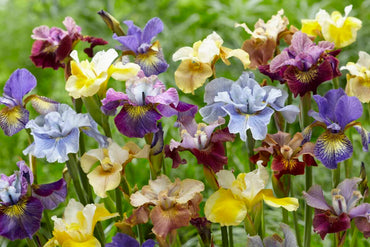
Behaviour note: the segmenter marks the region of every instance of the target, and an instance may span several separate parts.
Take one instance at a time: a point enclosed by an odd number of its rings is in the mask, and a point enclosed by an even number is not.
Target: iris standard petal
[[[6,83],[4,87],[4,94],[11,97],[15,99],[18,104],[22,104],[22,100],[24,96],[34,88],[36,87],[37,82],[35,77],[26,69],[17,69],[17,70],[13,72]]]
[[[346,126],[346,125],[357,119],[361,117],[363,112],[363,108],[361,102],[356,98],[357,97],[344,95],[337,101],[335,109],[335,114],[337,123],[341,126],[341,127],[343,131]]]
[[[302,192],[307,204],[312,207],[318,209],[326,211],[327,210],[331,210],[330,206],[327,203],[323,194],[323,192],[320,186],[318,185],[314,185],[306,192]]]
[[[156,37],[156,35],[163,31],[163,23],[160,18],[156,17],[150,19],[147,23],[143,30],[142,35],[142,40],[140,40],[144,43],[151,43],[152,39]]]

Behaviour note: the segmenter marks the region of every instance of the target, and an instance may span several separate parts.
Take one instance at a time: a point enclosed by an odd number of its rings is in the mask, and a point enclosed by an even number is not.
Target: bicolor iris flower
[[[63,104],[59,104],[57,110],[50,112],[45,115],[41,115],[32,120],[27,123],[26,128],[31,129],[31,134],[34,138],[34,142],[23,151],[24,154],[31,154],[38,158],[45,158],[50,163],[56,162],[63,163],[69,159],[68,156],[69,153],[77,153],[79,149],[79,137],[81,129],[87,135],[92,137],[98,141],[100,146],[105,147],[108,145],[107,138],[99,133],[96,124],[89,114],[78,114],[71,108],[67,105]]]
[[[303,192],[303,195],[308,205],[315,209],[315,214],[313,222],[314,231],[320,235],[323,240],[328,233],[334,233],[344,231],[351,227],[351,220],[353,220],[358,230],[363,233],[365,238],[370,237],[370,203],[359,203],[362,197],[361,192],[357,190],[358,184],[361,180],[360,178],[353,178],[351,179],[346,179],[339,184],[336,188],[331,191],[331,197],[332,205],[330,206],[326,201],[321,188],[319,185],[313,185],[307,192]]]
[[[114,121],[119,131],[123,134],[129,137],[143,137],[149,133],[154,133],[158,131],[157,121],[163,117],[169,117],[179,113],[188,111],[193,105],[185,104],[179,101],[178,93],[175,88],[170,88],[166,90],[165,85],[154,75],[147,77],[140,71],[138,75],[126,81],[126,93],[118,92],[111,88],[107,90],[106,98],[102,100],[102,111],[108,115],[115,115],[118,107],[122,105],[122,108],[115,118]]]
[[[36,87],[37,82],[35,77],[26,69],[16,69],[9,78],[4,87],[4,92],[2,97],[0,97],[0,104],[6,105],[0,112],[0,126],[6,135],[11,136],[17,133],[21,130],[24,129],[29,119],[29,111],[25,107],[26,103],[30,101],[35,110],[39,113],[42,114],[55,110],[57,106],[57,102],[51,100],[45,97],[35,95],[31,95],[23,100],[24,96]]]
[[[248,68],[254,69],[261,65],[266,65],[269,60],[273,58],[276,48],[283,33],[288,31],[287,26],[289,23],[287,17],[283,16],[285,10],[281,9],[277,14],[272,16],[270,20],[265,23],[262,19],[259,19],[254,26],[254,31],[252,32],[245,23],[239,24],[235,24],[235,27],[242,27],[246,32],[252,36],[252,37],[244,42],[241,48],[247,52],[248,52],[251,63]]]
[[[333,42],[336,48],[341,48],[349,45],[356,41],[357,31],[361,28],[362,24],[361,20],[354,17],[348,17],[349,14],[352,9],[352,5],[347,5],[344,10],[345,14],[343,17],[339,11],[334,11],[330,16],[327,11],[320,9],[316,16],[314,20],[308,19],[301,20],[302,24],[302,32],[315,37],[319,36],[323,37],[326,41]]]
[[[64,69],[66,60],[76,44],[81,40],[90,43],[91,47],[84,49],[85,53],[91,57],[93,56],[93,47],[107,44],[107,42],[102,39],[89,36],[82,36],[81,31],[81,27],[77,26],[72,17],[66,17],[63,23],[67,30],[65,30],[55,27],[50,28],[44,25],[34,28],[31,36],[35,41],[33,44],[30,58],[37,67],[48,68],[52,68],[56,70],[61,67]]]
[[[188,124],[180,127],[182,141],[178,142],[172,139],[169,146],[168,144],[165,148],[166,157],[170,157],[173,161],[172,167],[176,168],[181,164],[185,164],[186,160],[180,158],[179,152],[188,150],[197,158],[198,164],[202,164],[207,166],[215,172],[217,172],[223,168],[223,166],[227,164],[227,158],[225,155],[225,149],[223,143],[229,141],[234,142],[235,135],[229,133],[227,129],[219,129],[215,131],[213,130],[226,122],[223,118],[219,118],[217,121],[208,125],[201,123],[197,124],[195,120]]]
[[[273,207],[282,207],[289,211],[296,211],[299,205],[298,199],[289,197],[281,198],[276,198],[271,189],[265,189],[268,182],[269,176],[266,168],[262,166],[262,162],[258,162],[258,169],[248,173],[240,173],[236,179],[232,172],[228,170],[222,170],[215,174],[217,175],[220,188],[207,199],[204,210],[206,218],[212,222],[218,223],[222,226],[226,226],[239,225],[244,220],[248,213],[250,214],[253,210],[254,206],[262,201]]]
[[[236,82],[225,78],[217,78],[208,83],[205,90],[204,101],[208,104],[199,111],[203,117],[203,121],[210,123],[217,121],[218,117],[230,116],[230,120],[228,124],[229,133],[239,133],[242,140],[246,142],[247,136],[247,130],[250,129],[254,140],[262,140],[266,137],[267,131],[267,126],[274,111],[278,111],[283,115],[287,122],[292,123],[299,112],[299,108],[293,105],[283,106],[288,96],[286,92],[277,88],[269,86],[262,87],[255,81],[253,72],[244,72]]]
[[[344,66],[339,69],[344,70],[348,70],[350,74],[347,74],[347,84],[345,90],[348,96],[355,96],[363,103],[368,103],[370,100],[370,55],[363,51],[359,51],[359,58],[357,63],[349,62]]]
[[[136,239],[130,236],[120,232],[119,232],[112,238],[112,242],[105,245],[107,247],[150,247],[154,247],[156,243],[153,239],[150,239],[146,240],[141,246],[140,244]]]
[[[310,142],[302,143],[304,139],[303,135],[298,132],[291,139],[291,134],[279,131],[278,133],[274,134],[268,134],[262,143],[261,147],[254,150],[258,152],[249,159],[254,163],[257,163],[258,160],[262,160],[265,167],[269,161],[271,156],[273,157],[271,168],[274,172],[274,175],[278,180],[283,174],[300,175],[304,174],[305,168],[307,166],[317,166],[317,165],[314,159],[314,144]],[[303,161],[298,160],[302,155]]]
[[[67,80],[65,88],[69,95],[76,99],[79,98],[92,96],[101,91],[104,95],[105,93],[108,81],[111,76],[116,79],[125,80],[137,75],[141,68],[136,64],[132,63],[128,63],[124,65],[119,63],[116,66],[112,64],[119,54],[113,49],[109,49],[108,51],[100,51],[92,58],[91,62],[85,60],[80,62],[76,50],[72,51],[70,55],[73,59],[71,62],[71,75]]]
[[[16,163],[19,169],[19,170],[9,177],[3,174],[0,175],[0,235],[13,241],[17,239],[32,238],[32,237],[40,227],[42,213],[44,209],[53,209],[57,207],[59,203],[65,200],[67,193],[66,183],[63,178],[53,183],[37,185],[33,184],[34,177],[31,171],[23,160]]]
[[[318,106],[319,113],[312,110],[307,113],[316,120],[303,131],[305,138],[305,142],[311,138],[312,127],[319,126],[324,128],[325,132],[319,136],[316,142],[314,150],[315,157],[321,161],[328,169],[336,169],[338,163],[347,159],[350,158],[353,152],[353,147],[351,142],[345,134],[344,132],[351,127],[355,127],[362,137],[362,143],[364,152],[368,150],[369,137],[367,132],[361,125],[361,123],[354,121],[362,116],[363,110],[361,102],[355,97],[346,95],[343,89],[332,89],[327,92],[324,97],[317,95],[313,96]]]
[[[204,185],[202,182],[192,179],[185,179],[181,181],[178,177],[173,184],[168,177],[164,175],[160,175],[154,180],[150,180],[148,185],[144,186],[141,190],[136,192],[130,196],[130,202],[132,206],[142,208],[147,208],[146,212],[142,210],[134,210],[133,215],[129,218],[145,218],[146,222],[150,218],[154,226],[152,230],[159,240],[166,239],[166,236],[172,231],[184,226],[188,226],[190,219],[198,217],[199,205],[202,200],[202,195],[199,193],[204,190]],[[149,206],[153,206],[150,211],[149,212]]]
[[[281,53],[271,60],[270,65],[262,66],[259,67],[261,73],[268,75],[273,80],[278,80],[282,83],[286,82],[289,88],[296,98],[298,94],[301,96],[311,91],[315,94],[319,85],[324,82],[332,79],[341,75],[338,67],[339,61],[335,57],[339,52],[339,50],[328,52],[334,49],[334,44],[327,41],[320,41],[317,46],[305,33],[298,31],[293,35],[290,47],[284,49]]]
[[[81,203],[71,199],[65,209],[63,218],[58,218],[54,216],[51,218],[54,222],[53,236],[43,247],[69,246],[74,247],[83,246],[100,247],[101,245],[99,241],[93,235],[95,226],[97,222],[106,220],[118,216],[118,213],[111,213],[105,208],[103,204],[89,204],[84,207]]]
[[[182,47],[174,53],[172,58],[174,62],[180,60],[182,61],[175,73],[175,78],[176,84],[179,88],[179,89],[185,93],[190,93],[194,94],[194,90],[202,86],[208,78],[215,74],[215,63],[220,57],[226,65],[230,65],[229,57],[237,57],[243,64],[245,70],[250,63],[250,62],[248,53],[241,49],[234,49],[234,50],[222,46],[224,41],[215,31],[213,33],[207,36],[204,40],[195,42],[192,47]]]
[[[161,73],[166,71],[169,65],[166,62],[163,53],[162,49],[160,46],[159,41],[157,41],[152,44],[152,40],[163,30],[163,23],[158,16],[149,20],[143,30],[133,24],[133,21],[129,20],[123,22],[128,28],[127,35],[123,36],[118,36],[115,32],[113,35],[114,39],[122,44],[117,48],[123,51],[123,54],[135,56],[135,63],[139,64],[141,68],[146,76],[157,75]]]
[[[83,172],[88,173],[87,177],[94,190],[97,195],[103,198],[107,196],[106,192],[114,189],[118,187],[121,181],[121,176],[124,170],[124,167],[134,158],[148,158],[149,151],[149,147],[148,145],[141,149],[135,144],[131,142],[122,147],[110,139],[108,139],[109,144],[107,148],[94,149],[90,150],[81,156],[80,162]],[[92,169],[96,162],[100,164]]]

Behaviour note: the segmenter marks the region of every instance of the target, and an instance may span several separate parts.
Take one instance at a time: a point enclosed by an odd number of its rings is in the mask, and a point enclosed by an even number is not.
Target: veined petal
[[[25,99],[25,103],[27,103],[29,100],[31,103],[33,108],[40,114],[44,115],[48,113],[53,111],[57,111],[58,107],[57,107],[59,103],[48,98],[43,96],[34,95],[30,95]]]
[[[181,90],[185,93],[194,93],[194,89],[195,90],[203,85],[207,78],[209,78],[213,73],[212,69],[210,65],[206,63],[194,62],[191,60],[183,60],[178,68],[175,73],[175,78],[176,84],[179,88]]]
[[[165,60],[162,49],[159,46],[159,42],[157,45],[158,47],[153,47],[157,42],[145,53],[141,53],[136,56],[135,61],[136,63],[140,65],[141,68],[146,76],[157,75],[166,71],[168,67],[169,66]]]
[[[302,192],[307,204],[312,207],[318,209],[326,211],[327,210],[331,210],[330,206],[327,203],[323,194],[323,192],[320,186],[318,185],[314,185],[310,187],[310,189],[306,192],[304,191]]]
[[[273,195],[273,191],[270,189],[265,189],[260,192],[262,194],[263,198],[263,199],[269,206],[276,207],[282,207],[289,211],[295,211],[298,209],[299,205],[298,199],[297,198],[287,197],[281,198],[277,198]]]
[[[243,201],[235,198],[230,190],[223,189],[221,188],[210,196],[205,205],[204,212],[207,219],[214,223],[218,223],[222,226],[226,226],[239,225],[244,219],[246,217],[247,211],[246,207]]]
[[[65,200],[67,193],[67,185],[64,179],[63,178],[55,182],[47,184],[35,185],[32,186],[33,192],[32,190],[32,195],[40,200],[44,208],[47,209],[51,210],[56,208],[59,204]]]
[[[121,175],[120,170],[122,170],[122,166],[119,164],[112,164],[112,169],[107,171],[103,169],[101,165],[97,167],[91,172],[87,175],[89,182],[92,186],[94,190],[95,194],[103,198],[107,196],[106,192],[110,190],[112,190],[118,187],[121,181]]]
[[[29,114],[28,110],[27,110],[20,105],[11,108],[7,107],[4,107],[0,112],[0,126],[3,130],[6,135],[11,136],[17,133],[21,130],[24,129],[27,123],[29,118]]]
[[[231,171],[227,170],[220,170],[220,171],[216,173],[218,184],[219,182],[219,186],[225,189],[230,189],[235,179],[235,177],[233,173]]]
[[[345,136],[343,132],[333,133],[326,131],[317,139],[314,151],[315,156],[329,169],[333,169],[337,168],[338,163],[351,157],[353,151],[353,147],[351,141]]]

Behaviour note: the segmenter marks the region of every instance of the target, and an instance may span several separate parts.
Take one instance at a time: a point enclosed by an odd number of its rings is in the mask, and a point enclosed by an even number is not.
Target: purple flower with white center
[[[186,104],[179,101],[178,93],[175,88],[170,88],[166,90],[165,85],[154,75],[147,77],[144,76],[143,72],[139,72],[139,75],[126,81],[126,93],[118,92],[111,88],[106,92],[106,98],[102,100],[102,111],[108,115],[115,115],[117,108],[122,105],[122,108],[115,118],[114,121],[119,131],[123,134],[129,137],[137,137],[141,138],[150,133],[158,132],[157,121],[164,117],[168,117],[190,110],[193,105]]]
[[[3,174],[0,175],[0,235],[11,240],[28,238],[32,238],[33,234],[40,228],[40,224],[42,213],[44,209],[53,209],[58,206],[59,203],[65,200],[67,193],[66,183],[63,178],[51,184],[35,185],[33,183],[33,174],[23,160],[17,163],[19,170],[9,177]],[[32,193],[31,197],[28,193],[30,187],[31,189]]]
[[[4,92],[2,97],[0,97],[0,104],[6,105],[0,112],[0,126],[6,135],[11,136],[17,133],[21,130],[24,129],[29,119],[29,111],[25,108],[25,104],[30,101],[37,112],[41,113],[51,111],[56,108],[57,102],[51,100],[47,98],[34,95],[30,95],[23,101],[23,97],[36,87],[37,82],[35,77],[26,69],[16,69],[9,78],[4,87]]]
[[[148,21],[146,25],[143,30],[133,24],[133,21],[129,20],[122,22],[127,25],[128,29],[127,35],[123,36],[119,36],[115,33],[113,34],[113,38],[120,42],[122,45],[117,48],[121,50],[126,54],[135,54],[135,62],[140,65],[146,76],[157,75],[167,70],[169,65],[165,61],[163,53],[158,41],[151,43],[152,39],[163,30],[163,22],[159,18],[155,17]]]
[[[236,82],[225,78],[218,78],[211,81],[206,87],[204,101],[208,104],[199,110],[205,122],[210,123],[217,121],[218,117],[230,116],[230,120],[228,126],[230,133],[239,133],[242,140],[246,142],[247,136],[246,131],[250,129],[254,140],[262,140],[266,137],[267,131],[267,126],[274,111],[280,112],[289,123],[293,122],[299,112],[299,108],[293,105],[283,106],[288,96],[285,91],[271,86],[262,87],[255,81],[253,72],[244,72]]]
[[[137,240],[130,236],[123,233],[118,232],[112,239],[113,241],[110,243],[106,244],[106,247],[141,247],[154,247],[156,243],[153,239],[150,239],[146,240],[141,246],[140,244]]]
[[[78,114],[71,108],[67,105],[61,103],[58,107],[57,111],[50,112],[45,115],[40,115],[35,119],[29,121],[25,128],[31,129],[31,134],[34,138],[34,142],[22,152],[25,154],[31,154],[38,158],[46,158],[49,163],[56,162],[62,163],[68,160],[68,153],[77,153],[79,148],[79,135],[81,130],[86,134],[96,139],[101,147],[106,147],[108,144],[107,138],[99,133],[97,126],[89,114]]]
[[[225,123],[224,119],[220,117],[217,121],[208,125],[203,123],[197,124],[194,119],[189,123],[180,127],[180,131],[182,140],[178,142],[172,139],[169,146],[168,144],[165,149],[166,157],[170,157],[173,161],[172,167],[175,168],[181,164],[185,164],[186,160],[180,158],[179,152],[188,150],[197,158],[198,164],[202,164],[207,166],[212,169],[215,173],[222,169],[227,163],[227,158],[225,155],[225,149],[223,143],[229,141],[234,141],[235,135],[229,133],[227,129],[218,130],[214,131],[215,128]]]
[[[332,79],[341,75],[338,67],[339,61],[335,57],[340,51],[326,52],[334,49],[334,44],[330,42],[324,41],[319,42],[318,45],[312,42],[306,34],[299,31],[293,35],[290,47],[284,49],[284,50],[272,60],[269,66],[264,66],[260,67],[261,73],[268,75],[273,80],[278,80],[282,83],[287,82],[288,86],[296,98],[298,94],[301,96],[310,91],[316,94],[317,87],[324,82]]]
[[[322,189],[319,185],[313,185],[308,192],[303,192],[303,195],[308,205],[315,208],[315,214],[313,222],[314,231],[320,234],[321,238],[324,239],[327,233],[334,233],[344,231],[351,227],[350,221],[353,220],[357,228],[363,233],[366,239],[370,236],[370,203],[364,203],[357,205],[362,197],[361,193],[357,189],[358,183],[362,180],[359,178],[353,178],[351,179],[346,179],[337,186],[337,188],[333,189],[331,193],[332,199],[332,206],[329,206],[324,197]]]
[[[311,136],[312,127],[319,126],[325,128],[326,130],[317,140],[315,145],[314,152],[315,156],[328,168],[335,169],[338,163],[351,157],[353,150],[352,143],[344,133],[349,128],[354,126],[361,135],[363,147],[364,152],[368,150],[368,132],[362,127],[360,123],[355,121],[362,116],[363,110],[361,102],[355,97],[351,97],[346,95],[343,89],[332,89],[327,92],[324,97],[317,95],[313,96],[318,106],[319,113],[312,110],[310,110],[308,114],[316,120],[316,121],[307,127],[303,132],[305,136],[305,141],[309,140]]]

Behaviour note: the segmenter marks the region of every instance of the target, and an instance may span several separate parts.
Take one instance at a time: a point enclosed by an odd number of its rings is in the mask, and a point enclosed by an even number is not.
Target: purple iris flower
[[[288,86],[296,98],[298,94],[301,96],[310,91],[316,94],[317,87],[322,83],[341,75],[338,67],[339,61],[335,57],[339,52],[339,50],[328,52],[326,51],[334,49],[334,44],[330,42],[324,41],[319,42],[318,45],[312,42],[306,34],[298,30],[293,36],[290,46],[284,50],[272,60],[269,66],[262,66],[259,68],[262,73],[268,75],[273,80],[278,80],[282,83],[287,82]]]
[[[324,97],[317,95],[313,96],[318,106],[319,113],[312,110],[310,110],[308,114],[316,120],[304,130],[305,140],[306,141],[310,139],[312,128],[315,126],[321,126],[327,130],[317,139],[314,150],[315,155],[327,168],[334,169],[336,168],[338,163],[351,157],[353,150],[352,143],[344,133],[349,128],[354,126],[361,135],[364,152],[368,150],[368,135],[366,130],[362,128],[360,123],[354,121],[362,116],[363,110],[361,102],[355,97],[351,97],[346,95],[343,89],[332,89],[327,92]]]
[[[106,92],[106,98],[102,100],[102,111],[108,115],[115,115],[117,107],[122,105],[123,107],[114,120],[119,131],[123,134],[129,137],[143,137],[149,133],[154,133],[158,131],[157,123],[163,116],[168,117],[178,114],[180,112],[187,112],[193,105],[186,104],[179,101],[178,93],[175,88],[170,88],[166,90],[165,85],[154,75],[147,77],[140,71],[137,76],[126,81],[126,93],[118,92],[111,88]]]
[[[35,185],[33,183],[33,174],[23,160],[17,163],[19,170],[9,177],[3,174],[0,175],[0,235],[11,240],[29,238],[40,228],[40,224],[42,213],[44,209],[53,209],[57,207],[59,203],[65,200],[67,193],[66,183],[63,178],[51,184]],[[31,195],[27,193],[31,189]]]
[[[327,233],[334,233],[344,231],[351,227],[350,221],[353,220],[357,228],[363,233],[366,239],[370,236],[370,203],[363,203],[358,206],[358,203],[362,197],[361,193],[357,189],[358,183],[362,180],[359,178],[353,178],[351,179],[346,179],[337,186],[337,188],[333,189],[331,193],[332,197],[332,206],[328,205],[324,197],[322,189],[319,185],[313,185],[308,192],[303,192],[303,195],[308,205],[315,208],[315,214],[313,222],[314,231],[320,234],[321,238],[324,239]]]
[[[165,61],[163,53],[158,41],[152,44],[152,39],[163,30],[163,22],[159,18],[155,17],[148,21],[146,25],[143,30],[136,26],[131,20],[126,21],[122,22],[127,25],[128,29],[127,35],[123,36],[118,36],[115,32],[112,37],[122,44],[122,45],[117,48],[121,50],[125,53],[130,54],[134,53],[135,57],[135,62],[140,65],[146,76],[157,75],[167,70],[169,65]]]
[[[274,111],[280,112],[289,123],[293,122],[299,112],[299,108],[293,105],[283,106],[288,96],[285,91],[271,86],[262,87],[255,81],[253,72],[244,72],[236,82],[223,78],[216,78],[206,85],[204,100],[207,105],[199,110],[205,122],[210,123],[217,121],[218,117],[230,116],[230,120],[228,126],[230,133],[239,133],[242,140],[246,142],[247,136],[246,131],[250,129],[254,139],[258,140],[262,140],[266,137],[267,131],[267,126]]]
[[[140,247],[140,244],[137,240],[128,235],[119,232],[111,239],[114,240],[110,243],[106,244],[106,247]],[[141,246],[142,247],[154,247],[156,243],[153,239],[147,239]]]
[[[38,158],[46,158],[49,163],[56,162],[62,163],[68,160],[68,153],[77,153],[79,148],[79,135],[81,130],[86,134],[96,139],[101,147],[105,147],[109,145],[106,137],[100,134],[97,128],[97,125],[89,114],[78,114],[71,108],[67,105],[61,103],[58,107],[57,111],[50,112],[45,115],[40,115],[35,119],[29,121],[25,128],[31,129],[31,134],[34,138],[34,142],[22,152],[25,154],[31,154]]]

